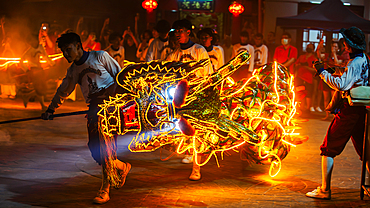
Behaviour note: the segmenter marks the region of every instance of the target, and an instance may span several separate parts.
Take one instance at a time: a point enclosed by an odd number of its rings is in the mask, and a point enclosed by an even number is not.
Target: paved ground
[[[126,149],[130,136],[120,137],[119,142],[119,158],[132,164],[132,169],[127,177],[126,184],[119,190],[111,190],[111,200],[106,204],[100,206],[92,204],[92,200],[100,186],[100,170],[91,157],[86,144],[87,140],[86,122],[83,115],[58,118],[52,121],[37,120],[0,125],[0,207],[138,207],[283,207],[370,207],[370,199],[366,197],[361,201],[359,195],[360,173],[361,163],[350,141],[341,156],[336,157],[332,183],[332,200],[317,200],[305,197],[305,193],[312,190],[320,184],[321,179],[319,147],[330,121],[321,121],[322,114],[315,114],[310,116],[307,122],[301,123],[302,128],[299,133],[309,136],[309,140],[293,149],[283,161],[283,166],[279,175],[273,179],[267,175],[269,166],[259,165],[249,165],[239,159],[239,155],[235,153],[225,157],[219,169],[213,159],[202,168],[202,180],[194,182],[187,179],[191,171],[191,165],[180,163],[181,157],[175,156],[166,161],[161,161],[160,157],[166,157],[170,153],[157,151],[152,153],[131,153]],[[0,120],[38,116],[40,112],[38,103],[30,103],[26,110],[20,100],[0,99]],[[81,102],[66,102],[57,113],[87,109],[85,104]]]

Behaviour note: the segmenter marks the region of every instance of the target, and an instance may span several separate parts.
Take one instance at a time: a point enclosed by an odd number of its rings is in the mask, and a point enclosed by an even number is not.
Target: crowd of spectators
[[[190,29],[189,38],[186,43],[181,42],[182,30],[172,30],[169,21],[161,20],[154,24],[149,24],[146,30],[139,34],[138,27],[139,16],[135,16],[134,31],[129,27],[121,33],[109,29],[110,18],[105,19],[100,33],[83,29],[84,17],[79,18],[75,29],[67,28],[63,31],[59,28],[51,28],[48,22],[42,23],[38,31],[38,43],[36,48],[30,37],[35,35],[31,34],[25,40],[27,47],[24,48],[24,54],[16,54],[12,48],[12,39],[7,33],[6,17],[1,17],[2,43],[0,50],[1,57],[26,57],[27,51],[39,49],[37,60],[44,54],[52,55],[60,53],[55,43],[57,38],[63,33],[73,31],[80,35],[84,50],[88,51],[105,50],[123,67],[125,61],[136,62],[158,60],[175,60],[173,55],[187,47],[186,44],[199,43],[200,47],[204,48],[211,60],[213,70],[217,70],[221,66],[242,51],[248,51],[251,56],[250,61],[233,75],[235,81],[251,76],[253,70],[273,61],[277,61],[287,67],[290,72],[296,76],[296,86],[304,86],[305,97],[300,108],[302,111],[322,113],[330,101],[333,91],[322,81],[316,77],[312,62],[317,59],[325,61],[330,66],[336,68],[339,74],[349,60],[349,56],[344,52],[343,41],[333,41],[329,52],[325,51],[324,43],[322,39],[316,49],[314,44],[308,44],[305,50],[299,53],[296,47],[291,44],[291,37],[290,33],[283,33],[278,40],[273,32],[269,32],[266,38],[260,33],[256,33],[254,27],[249,22],[244,25],[240,34],[240,42],[232,45],[230,35],[225,35],[221,39],[216,30],[209,28],[200,28],[195,32]],[[7,71],[7,75],[0,80],[0,84],[12,82],[17,85],[17,95],[23,98],[26,108],[32,90],[35,79],[30,72],[32,67],[28,66],[15,64],[2,69],[1,72]],[[64,76],[68,63],[62,58],[54,61],[50,61],[37,67],[43,69],[42,77],[44,77],[46,83],[58,83],[57,80]],[[40,101],[43,108],[43,99],[36,96]],[[329,118],[327,113],[324,119]],[[80,98],[78,92],[76,99]],[[46,96],[45,91],[41,96]]]

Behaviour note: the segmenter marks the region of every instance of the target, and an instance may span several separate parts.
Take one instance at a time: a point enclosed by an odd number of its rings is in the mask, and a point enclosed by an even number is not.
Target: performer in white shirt
[[[242,31],[240,35],[241,43],[236,44],[233,46],[233,50],[232,57],[234,57],[237,55],[241,52],[248,51],[251,57],[248,63],[240,68],[234,73],[232,77],[237,81],[243,78],[246,78],[250,76],[254,69],[254,47],[250,44],[249,43],[249,35],[247,31]]]
[[[256,69],[266,64],[267,64],[268,53],[268,49],[266,45],[263,44],[263,36],[261,33],[257,33],[254,37],[255,44],[254,47],[254,68]]]
[[[182,62],[198,60],[205,59],[209,59],[208,53],[204,47],[198,44],[191,41],[190,39],[190,35],[192,28],[191,22],[185,19],[181,19],[183,20],[178,20],[174,22],[172,28],[175,29],[175,35],[180,44],[180,50],[176,50],[167,57],[167,61],[177,61]],[[212,65],[207,65],[195,74],[200,77],[206,76],[213,73]]]
[[[201,45],[205,48],[210,58],[213,68],[214,72],[215,71],[220,67],[224,65],[224,57],[223,50],[221,50],[221,48],[214,45],[215,40],[214,37],[215,37],[214,34],[213,30],[210,28],[203,28],[203,29],[199,31],[197,35]]]
[[[107,48],[104,50],[107,51],[110,56],[118,62],[121,68],[123,68],[124,64],[125,56],[125,51],[124,47],[120,45],[122,38],[119,33],[115,33],[115,32],[109,35],[109,41],[111,45]]]
[[[167,58],[173,51],[180,50],[180,44],[177,39],[174,31],[170,31],[168,34],[168,45],[166,45],[163,49],[161,53],[161,57],[160,60],[167,60]]]
[[[190,34],[192,29],[192,25],[190,21],[185,19],[181,19],[174,22],[171,28],[175,29],[175,35],[177,39],[180,44],[180,49],[174,51],[167,57],[167,61],[177,61],[182,62],[198,60],[205,59],[209,59],[208,53],[204,47],[191,41],[190,38]],[[201,176],[200,171],[200,166],[197,165],[195,161],[193,161],[193,169],[191,174],[189,177],[190,180],[200,180]],[[196,76],[200,77],[204,77],[208,75],[213,73],[213,67],[208,65],[196,72]],[[192,163],[192,155],[186,155],[182,162],[185,163]],[[198,157],[199,160],[202,157]]]
[[[170,31],[171,27],[169,22],[165,20],[160,20],[156,25],[155,30],[159,33],[159,37],[155,38],[150,44],[148,50],[146,54],[146,61],[149,62],[153,60],[157,60],[161,58],[161,53],[166,45],[168,45],[168,32]]]
[[[100,166],[102,163],[101,158],[98,122],[98,118],[97,114],[99,110],[99,105],[110,96],[114,96],[118,88],[115,81],[115,77],[121,68],[117,62],[105,51],[95,51],[87,52],[83,50],[80,37],[75,33],[66,33],[57,39],[58,46],[69,63],[73,64],[68,68],[67,73],[61,84],[58,88],[47,110],[40,117],[45,120],[52,120],[52,116],[55,110],[62,104],[64,100],[75,88],[76,84],[79,84],[84,97],[89,109],[87,116],[87,124],[89,140],[88,145],[93,158]],[[98,193],[92,202],[99,204],[106,203],[109,199],[109,192],[110,186],[104,166],[102,166],[102,185]],[[114,162],[120,171],[121,178],[125,178],[131,168],[131,164],[122,162],[116,158]]]

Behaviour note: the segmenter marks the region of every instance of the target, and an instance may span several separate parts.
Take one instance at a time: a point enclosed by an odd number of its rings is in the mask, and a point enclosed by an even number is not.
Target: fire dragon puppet
[[[254,71],[252,77],[234,83],[230,76],[241,66],[249,60],[250,56],[246,51],[238,55],[211,75],[204,77],[196,77],[196,71],[208,64],[208,59],[183,63],[154,61],[147,63],[127,63],[117,77],[117,83],[128,92],[110,98],[100,105],[99,118],[99,128],[101,136],[101,150],[105,163],[108,179],[113,186],[120,187],[124,182],[113,161],[116,157],[116,144],[114,140],[116,135],[123,135],[132,131],[136,132],[128,148],[133,152],[149,152],[164,147],[179,154],[192,154],[194,158],[193,170],[192,175],[199,174],[195,179],[200,179],[200,167],[208,162],[213,155],[217,160],[217,153],[222,156],[224,151],[232,150],[239,151],[247,161],[262,164],[270,164],[270,175],[275,176],[281,168],[281,160],[286,157],[291,147],[302,142],[302,137],[294,132],[297,127],[293,118],[296,112],[296,105],[293,78],[285,67],[275,62],[264,66]]]

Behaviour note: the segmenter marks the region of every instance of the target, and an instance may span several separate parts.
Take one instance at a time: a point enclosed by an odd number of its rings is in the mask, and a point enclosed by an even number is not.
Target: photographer
[[[336,90],[336,96],[333,97],[332,102],[329,106],[333,106],[330,112],[336,114],[330,125],[323,142],[320,147],[322,159],[322,185],[310,192],[306,193],[307,197],[323,199],[331,199],[331,177],[333,169],[334,157],[338,155],[342,152],[350,138],[360,159],[362,160],[364,130],[365,128],[365,120],[366,110],[364,106],[350,106],[346,97],[347,91],[356,86],[365,86],[369,85],[369,62],[367,57],[364,53],[366,46],[365,37],[362,31],[356,27],[352,27],[348,29],[341,28],[340,32],[343,36],[345,40],[345,49],[350,53],[350,59],[343,74],[339,77],[335,77],[327,71],[329,70],[324,68],[323,62],[316,62],[315,67],[319,75],[332,89]]]

